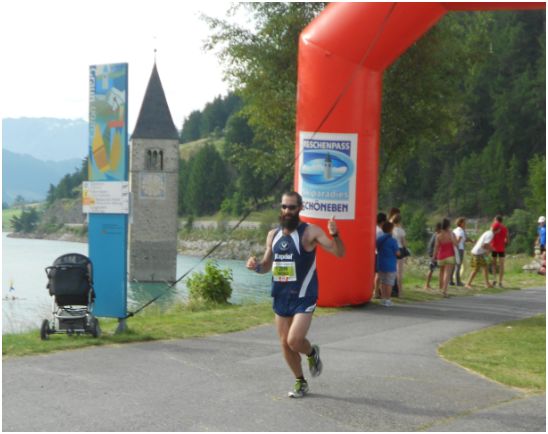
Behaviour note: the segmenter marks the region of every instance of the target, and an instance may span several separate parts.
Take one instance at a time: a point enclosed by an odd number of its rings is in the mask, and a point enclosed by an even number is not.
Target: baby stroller
[[[100,335],[99,320],[92,315],[93,302],[95,297],[92,279],[92,264],[89,258],[81,254],[71,253],[58,257],[53,264],[45,269],[48,279],[47,288],[53,299],[51,328],[50,323],[46,318],[42,323],[40,334],[42,340],[48,339],[50,334],[65,333],[69,335],[75,334],[90,333],[94,338]]]

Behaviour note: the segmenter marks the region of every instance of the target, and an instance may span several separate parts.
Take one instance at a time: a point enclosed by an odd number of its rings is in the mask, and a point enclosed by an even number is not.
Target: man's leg
[[[396,279],[398,286],[398,296],[401,297],[403,296],[403,275],[404,263],[404,259],[398,259],[397,262],[397,274]]]
[[[488,288],[494,287],[492,286],[489,280],[489,274],[488,265],[482,268],[484,268],[484,275],[487,289]]]
[[[433,271],[431,267],[428,272],[425,285],[425,289],[431,289],[430,284],[430,282],[432,277]]]
[[[312,320],[312,313],[299,313],[294,316],[292,323],[291,323],[287,340],[289,348],[294,352],[309,355],[312,351],[312,346],[306,337]]]
[[[471,284],[474,278],[478,271],[478,269],[477,268],[473,268],[473,269],[467,283],[466,283],[465,287],[469,289],[471,289]]]
[[[294,317],[282,317],[276,314],[275,317],[276,328],[279,336],[283,354],[286,362],[296,378],[303,377],[303,373],[301,363],[301,357],[299,353],[292,350],[288,342],[290,330]]]
[[[492,259],[493,278],[493,285],[496,285],[497,279],[497,270],[498,260],[497,256],[493,256]]]
[[[462,286],[461,275],[461,268],[463,264],[464,258],[464,250],[458,249],[459,257],[459,261],[456,265],[455,269],[456,281],[457,286]]]
[[[505,259],[504,257],[500,257],[499,260],[499,286],[503,287],[502,286],[502,284],[504,272],[504,267]]]
[[[381,297],[380,279],[378,273],[375,273],[374,288],[375,286],[375,298],[381,298]]]

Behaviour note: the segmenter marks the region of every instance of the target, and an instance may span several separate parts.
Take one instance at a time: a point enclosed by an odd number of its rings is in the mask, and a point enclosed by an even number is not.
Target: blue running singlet
[[[302,242],[302,237],[308,224],[301,222],[295,231],[288,235],[284,235],[282,228],[278,228],[274,236],[272,244],[273,261],[272,268],[272,286],[271,295],[275,297],[283,295],[291,295],[299,298],[310,297],[317,297],[318,293],[318,280],[316,270],[316,249],[310,252],[305,251]]]

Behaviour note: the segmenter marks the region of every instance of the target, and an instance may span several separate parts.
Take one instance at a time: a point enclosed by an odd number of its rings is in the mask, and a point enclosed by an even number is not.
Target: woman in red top
[[[437,262],[440,267],[440,274],[442,277],[442,281],[440,286],[443,292],[443,297],[448,297],[447,290],[451,275],[456,262],[455,259],[455,247],[457,243],[456,237],[450,229],[450,221],[447,219],[443,219],[442,224],[442,229],[436,237],[434,252],[434,256],[437,260]]]
[[[495,233],[494,237],[491,243],[492,248],[493,266],[493,271],[494,277],[493,286],[496,286],[497,282],[497,266],[498,264],[499,274],[498,284],[502,289],[503,285],[502,282],[504,273],[505,249],[508,239],[508,232],[506,227],[502,223],[503,219],[501,215],[497,215],[493,221],[492,228]],[[499,227],[500,231],[496,232]]]

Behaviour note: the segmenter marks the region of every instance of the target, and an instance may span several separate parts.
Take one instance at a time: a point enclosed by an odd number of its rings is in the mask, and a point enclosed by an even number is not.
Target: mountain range
[[[81,119],[76,120],[51,118],[7,118],[2,120],[2,201],[11,204],[18,195],[22,196],[25,200],[38,201],[45,199],[50,184],[56,185],[66,174],[72,173],[81,166],[81,161],[88,153],[88,123]]]

